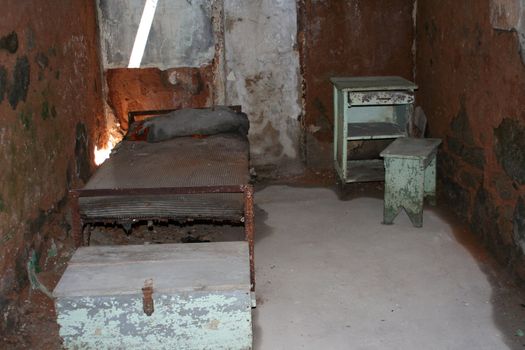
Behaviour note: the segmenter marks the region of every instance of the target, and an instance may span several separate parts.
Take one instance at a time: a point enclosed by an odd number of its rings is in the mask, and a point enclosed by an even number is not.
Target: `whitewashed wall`
[[[226,87],[227,104],[240,104],[250,117],[251,122],[250,139],[252,147],[252,160],[257,165],[272,164],[290,169],[293,163],[299,163],[299,140],[300,132],[299,117],[302,111],[300,100],[300,74],[299,55],[296,49],[297,19],[296,0],[224,0],[225,23]]]

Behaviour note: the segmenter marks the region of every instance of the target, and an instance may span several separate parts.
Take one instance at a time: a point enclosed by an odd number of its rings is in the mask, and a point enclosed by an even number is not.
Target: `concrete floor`
[[[254,349],[492,349],[524,348],[525,342],[520,330],[525,330],[525,308],[519,292],[498,279],[490,266],[477,260],[456,239],[452,227],[431,210],[425,210],[423,229],[413,228],[403,212],[391,227],[382,225],[382,200],[373,198],[357,198],[342,202],[331,189],[270,186],[256,193],[257,213],[256,267],[258,307],[254,311]]]
[[[391,227],[382,225],[382,187],[358,185],[341,194],[342,200],[330,188],[309,188],[274,186],[259,189],[256,194],[256,267],[258,307],[253,310],[254,332],[254,346],[255,350],[306,349],[327,350],[350,349],[390,350],[475,349],[525,349],[525,295],[498,266],[478,243],[478,238],[450,217],[444,218],[447,210],[425,210],[423,229],[413,228],[403,212]],[[160,225],[151,230],[145,225],[137,225],[129,236],[119,227],[97,227],[92,234],[91,244],[130,244],[238,240],[244,237],[243,226],[193,225]],[[62,349],[52,301],[43,294],[27,290],[20,307],[20,326],[11,335],[0,335],[0,349]],[[56,284],[74,248],[69,244],[60,251],[59,257],[52,258],[38,278],[51,289]],[[308,179],[303,182],[293,181],[304,186],[311,185]],[[329,186],[334,182],[328,178],[325,185]]]

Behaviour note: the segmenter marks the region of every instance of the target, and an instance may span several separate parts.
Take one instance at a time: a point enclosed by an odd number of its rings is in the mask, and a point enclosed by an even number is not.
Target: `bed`
[[[240,222],[244,224],[245,238],[249,244],[251,283],[253,291],[255,286],[253,248],[254,231],[253,188],[250,184],[249,161],[249,144],[246,135],[229,132],[211,132],[207,135],[186,135],[168,138],[159,142],[146,142],[135,133],[129,132],[124,140],[117,146],[108,160],[102,164],[82,189],[75,189],[70,191],[73,227],[73,236],[77,247],[89,243],[89,232],[86,238],[83,229],[93,223],[117,223],[129,228],[132,223],[142,220],[153,221],[176,221],[201,220],[217,222]],[[139,111],[130,113],[130,130],[139,131],[147,117],[163,115],[174,111]]]

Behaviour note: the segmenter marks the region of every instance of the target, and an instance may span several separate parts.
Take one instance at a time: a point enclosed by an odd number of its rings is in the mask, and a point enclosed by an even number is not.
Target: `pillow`
[[[136,136],[131,139],[143,139],[149,142],[158,142],[180,137],[198,135],[204,136],[213,135],[221,133],[236,133],[246,138],[249,128],[249,121],[246,114],[235,111],[227,107],[219,106],[219,107],[200,109],[182,109],[148,119],[133,128],[132,133]]]

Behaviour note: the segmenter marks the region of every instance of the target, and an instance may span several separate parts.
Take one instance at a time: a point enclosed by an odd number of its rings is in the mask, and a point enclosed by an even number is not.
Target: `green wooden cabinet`
[[[400,77],[336,77],[330,79],[333,85],[334,103],[334,165],[342,183],[373,181],[382,181],[384,177],[384,168],[382,159],[354,160],[348,158],[348,142],[387,139],[394,139],[400,137],[407,136],[407,125],[413,113],[414,91],[418,87],[413,83]]]

